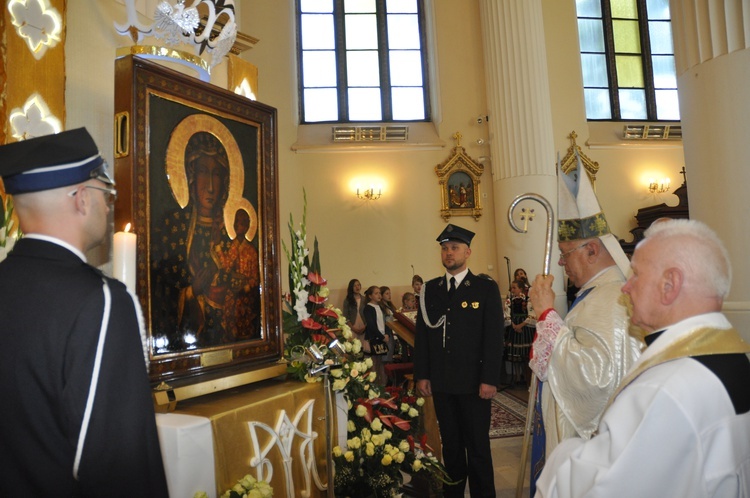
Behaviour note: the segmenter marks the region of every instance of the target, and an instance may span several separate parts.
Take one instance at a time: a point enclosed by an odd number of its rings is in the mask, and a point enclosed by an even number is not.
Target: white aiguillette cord
[[[111,311],[111,292],[108,284],[106,280],[102,279],[103,283],[104,303],[104,307],[96,353],[89,391],[81,427],[74,461],[73,476],[77,481],[81,457],[93,407],[96,390],[98,382],[104,345]]]
[[[435,329],[442,326],[443,330],[443,334],[442,339],[443,347],[445,347],[446,325],[445,326],[446,316],[443,314],[437,322],[438,323],[433,324],[430,320],[427,313],[425,304],[426,300],[426,293],[427,285],[424,285],[422,288],[421,298],[419,300],[420,306],[422,313],[423,319],[426,325],[430,328]]]

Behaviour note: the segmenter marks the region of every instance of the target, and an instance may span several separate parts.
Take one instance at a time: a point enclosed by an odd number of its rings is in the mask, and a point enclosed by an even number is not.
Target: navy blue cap
[[[5,187],[5,191],[10,194],[19,194],[47,190],[81,183],[93,177],[113,186],[114,181],[108,171],[106,162],[102,158],[94,141],[85,128],[77,129],[39,137],[0,146],[0,171]]]
[[[468,230],[453,224],[448,224],[438,237],[436,240],[440,243],[451,241],[457,241],[462,242],[470,246],[471,241],[475,234]]]

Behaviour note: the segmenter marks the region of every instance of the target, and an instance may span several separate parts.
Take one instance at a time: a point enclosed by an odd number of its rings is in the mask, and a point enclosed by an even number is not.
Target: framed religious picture
[[[455,133],[457,144],[452,150],[451,156],[444,162],[436,166],[435,170],[438,177],[441,190],[441,215],[446,222],[452,216],[472,216],[477,221],[482,213],[480,198],[480,178],[483,172],[483,166],[467,155],[465,150],[460,144],[461,133]]]
[[[280,264],[278,251],[277,146],[275,109],[129,54],[116,60],[115,173],[119,196],[115,206],[115,230],[122,230],[127,223],[132,223],[137,237],[136,262],[136,291],[143,309],[151,380],[163,386],[184,385],[233,376],[277,363],[282,354]]]

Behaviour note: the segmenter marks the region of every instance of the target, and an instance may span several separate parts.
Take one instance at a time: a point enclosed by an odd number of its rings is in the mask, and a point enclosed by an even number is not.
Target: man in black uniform
[[[88,131],[79,129],[0,146],[0,171],[7,193],[12,194],[23,235],[0,266],[0,313],[3,323],[0,333],[0,398],[3,402],[3,419],[0,429],[0,496],[109,496],[168,497],[168,493],[159,444],[139,322],[140,306],[123,284],[104,275],[86,262],[85,252],[99,245],[107,234],[109,203],[116,193],[106,165]]]
[[[471,252],[470,243],[475,233],[449,223],[437,239],[440,244],[445,275],[428,281],[423,288],[417,320],[414,357],[414,374],[418,391],[424,396],[433,396],[443,447],[443,459],[450,478],[457,484],[444,486],[444,497],[463,497],[467,478],[472,498],[495,497],[494,475],[489,437],[491,414],[491,400],[500,384],[504,321],[501,298],[498,286],[493,280],[472,274],[466,265]]]

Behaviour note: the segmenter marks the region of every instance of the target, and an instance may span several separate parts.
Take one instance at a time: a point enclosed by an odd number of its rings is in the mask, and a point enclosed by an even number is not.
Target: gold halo
[[[237,210],[242,209],[248,213],[250,222],[248,230],[244,237],[251,242],[255,236],[258,230],[258,222],[256,210],[248,200],[244,198],[240,198],[233,206],[233,210],[227,209],[224,210],[224,220],[226,229],[229,236],[233,241],[236,237],[236,233],[234,227],[234,220]],[[229,207],[229,201],[226,206]]]
[[[225,149],[229,160],[229,175],[228,196],[224,208],[224,218],[227,231],[234,239],[234,230],[233,226],[234,214],[239,207],[244,207],[244,200],[253,211],[247,210],[257,231],[257,213],[253,219],[255,211],[247,200],[241,197],[244,187],[244,167],[241,153],[238,145],[228,128],[217,119],[207,114],[193,114],[183,119],[172,131],[167,148],[165,169],[167,175],[167,179],[175,199],[181,208],[185,208],[189,201],[189,192],[184,161],[185,157],[185,149],[189,140],[195,133],[204,132],[212,134],[221,142]]]

